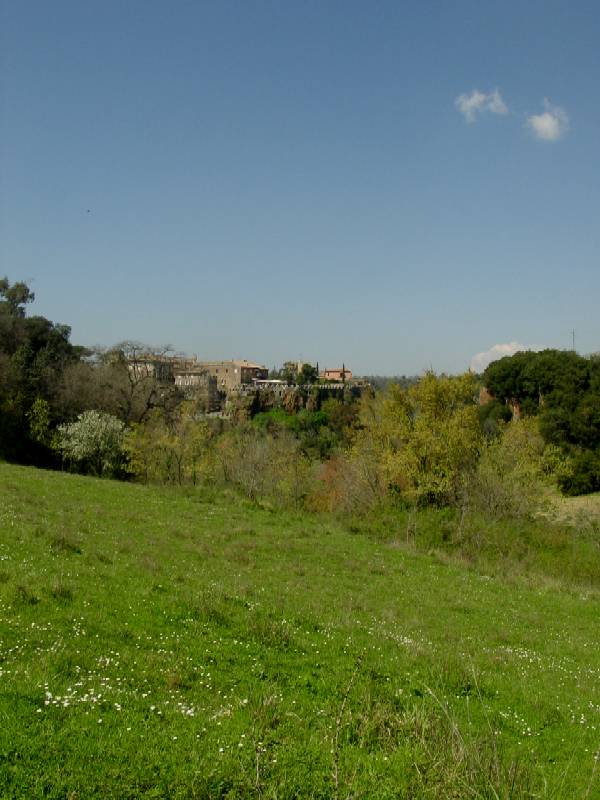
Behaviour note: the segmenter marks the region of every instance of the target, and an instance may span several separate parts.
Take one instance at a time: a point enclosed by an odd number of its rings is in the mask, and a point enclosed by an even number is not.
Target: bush
[[[563,494],[570,496],[588,494],[598,491],[600,491],[600,451],[584,451],[574,456],[571,461],[571,471],[559,477],[559,486]]]
[[[206,480],[212,472],[211,432],[206,421],[197,418],[197,409],[194,403],[182,403],[175,412],[170,415],[158,409],[151,413],[147,421],[134,426],[127,434],[124,445],[129,459],[129,471],[145,482],[165,484],[196,484]]]
[[[57,441],[54,445],[65,461],[82,472],[103,476],[116,477],[124,472],[125,456],[123,448],[125,426],[121,421],[107,413],[95,411],[87,411],[79,415],[76,422],[59,426]]]
[[[496,399],[491,400],[491,401],[479,406],[478,412],[480,424],[484,433],[489,437],[497,436],[502,424],[509,422],[512,418],[512,412],[510,407]]]
[[[349,453],[332,457],[321,468],[319,486],[309,499],[308,504],[312,510],[327,511],[360,516],[368,513],[382,502],[386,494],[386,488],[376,454],[363,448],[359,454]]]
[[[221,437],[216,446],[216,457],[221,467],[223,481],[236,485],[251,501],[268,500],[279,506],[301,507],[313,484],[313,472],[310,461],[303,453],[297,439],[289,431],[282,430],[275,436],[263,433],[250,426],[241,426]]]
[[[539,431],[536,417],[522,420],[514,420],[504,427],[500,436],[486,443],[473,473],[464,477],[464,486],[460,498],[461,504],[483,512],[495,518],[529,516],[539,507],[543,486],[543,465],[544,443]]]

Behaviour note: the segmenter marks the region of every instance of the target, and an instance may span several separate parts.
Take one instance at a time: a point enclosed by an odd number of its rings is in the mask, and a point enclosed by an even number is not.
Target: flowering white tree
[[[81,413],[75,422],[59,426],[57,448],[65,460],[75,465],[83,472],[91,472],[99,476],[116,474],[123,465],[124,457],[123,445],[125,429],[125,424],[112,415],[102,412],[91,410]]]

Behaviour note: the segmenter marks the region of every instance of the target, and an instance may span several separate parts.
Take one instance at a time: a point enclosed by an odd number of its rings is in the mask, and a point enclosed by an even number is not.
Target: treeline
[[[127,366],[141,355],[142,348],[134,343],[125,343],[105,351],[93,351],[71,344],[69,326],[52,322],[41,315],[27,316],[27,306],[36,299],[25,283],[10,284],[6,277],[0,280],[0,458],[23,463],[44,466],[60,466],[62,459],[58,446],[60,426],[73,422],[82,413],[93,410],[111,415],[126,425],[142,421],[156,408],[174,408],[178,401],[174,387],[162,385],[153,376],[142,370],[133,371]]]
[[[226,418],[207,416],[201,398],[183,394],[171,383],[161,382],[144,360],[144,349],[131,343],[94,353],[69,343],[70,328],[25,313],[34,296],[24,284],[10,285],[6,279],[0,283],[0,456],[6,459],[158,484],[234,486],[252,500],[279,506],[362,515],[378,508],[450,507],[462,514],[468,509],[497,517],[532,515],[549,486],[557,483],[566,494],[600,489],[599,450],[600,443],[599,360],[562,352],[522,353],[492,364],[483,375],[438,376],[430,371],[417,380],[393,381],[383,391],[352,393],[350,386],[334,396],[313,385],[301,403],[263,393],[247,400]],[[480,405],[480,390],[486,385],[489,402]]]
[[[441,376],[428,373],[406,390],[394,384],[385,392],[325,399],[319,407],[292,412],[277,408],[233,421],[207,418],[190,399],[170,408],[153,408],[143,420],[128,425],[107,415],[87,411],[76,422],[59,428],[57,446],[68,466],[97,474],[130,475],[142,481],[158,484],[232,486],[251,499],[281,508],[290,507],[360,516],[386,508],[447,507],[501,518],[530,516],[537,510],[547,487],[570,469],[568,456],[554,445],[544,443],[535,418],[495,423],[493,431],[483,423],[478,397],[480,385],[475,375]]]

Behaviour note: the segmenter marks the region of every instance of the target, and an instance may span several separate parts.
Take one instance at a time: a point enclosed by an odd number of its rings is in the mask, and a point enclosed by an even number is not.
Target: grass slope
[[[256,508],[231,495],[197,491],[185,493],[97,480],[0,464],[0,796],[4,798],[329,798],[598,797],[596,762],[600,736],[600,605],[597,594],[511,584],[360,533],[352,535],[328,517],[280,514]]]

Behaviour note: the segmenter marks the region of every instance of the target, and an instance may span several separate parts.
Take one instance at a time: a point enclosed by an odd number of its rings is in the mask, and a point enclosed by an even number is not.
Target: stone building
[[[160,355],[149,353],[141,353],[128,359],[128,366],[137,378],[152,377],[165,384],[174,384],[189,397],[204,398],[208,410],[216,410],[224,404],[225,396],[230,393],[242,390],[268,378],[268,369],[263,365],[246,360],[199,361],[195,355],[190,358],[179,355]]]
[[[197,367],[205,370],[207,374],[215,377],[217,382],[218,390],[226,392],[234,391],[241,387],[251,384],[256,380],[264,380],[268,378],[268,369],[263,365],[245,360],[224,360],[222,361],[200,361],[196,362]]]
[[[173,367],[183,359],[175,356],[147,353],[142,353],[127,357],[127,364],[130,371],[134,374],[136,379],[149,377],[153,377],[160,382],[165,383],[173,383]]]
[[[352,372],[344,365],[340,368],[325,369],[319,372],[319,379],[326,381],[338,381],[345,382],[352,379]]]
[[[173,374],[175,386],[179,388],[188,399],[201,400],[207,411],[211,412],[220,410],[222,406],[222,399],[215,376],[211,375],[195,361],[186,361],[174,367]]]

